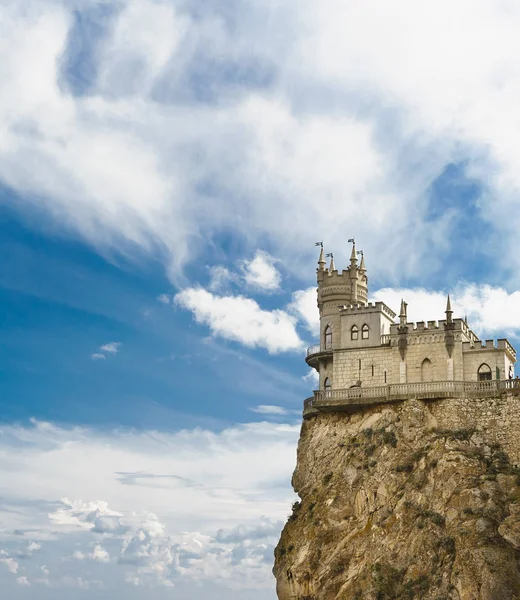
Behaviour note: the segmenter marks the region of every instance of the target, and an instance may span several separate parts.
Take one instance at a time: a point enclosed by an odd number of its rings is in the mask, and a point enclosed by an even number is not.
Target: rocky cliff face
[[[481,433],[468,430],[441,430],[425,402],[411,401],[396,405],[376,408],[356,414],[321,414],[303,422],[293,485],[301,500],[295,504],[275,552],[275,573],[279,600],[383,600],[387,599],[456,600],[520,600],[520,471],[511,465],[507,455],[499,446],[486,444]]]

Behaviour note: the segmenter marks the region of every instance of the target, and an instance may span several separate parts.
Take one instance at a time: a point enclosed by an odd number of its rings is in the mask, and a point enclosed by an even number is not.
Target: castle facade
[[[507,339],[481,341],[464,319],[453,317],[449,295],[444,320],[408,323],[406,302],[402,300],[399,316],[383,302],[368,303],[368,278],[363,254],[359,265],[354,242],[349,267],[341,272],[335,269],[333,256],[328,268],[321,248],[317,271],[317,293],[320,318],[320,342],[307,350],[307,363],[319,373],[319,391],[326,392],[349,389],[424,382],[462,382],[507,381],[514,379],[515,350]]]

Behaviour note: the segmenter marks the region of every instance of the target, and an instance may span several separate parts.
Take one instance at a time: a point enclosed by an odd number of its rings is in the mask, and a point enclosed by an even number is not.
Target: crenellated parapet
[[[391,309],[383,302],[369,302],[365,304],[352,304],[343,306],[339,308],[340,314],[357,313],[355,314],[366,313],[372,313],[376,311],[380,311],[382,312],[392,319],[396,318],[396,313]]]

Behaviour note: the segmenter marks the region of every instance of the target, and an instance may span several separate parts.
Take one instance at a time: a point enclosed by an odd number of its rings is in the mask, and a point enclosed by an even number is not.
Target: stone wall
[[[387,346],[378,346],[364,349],[340,351],[334,352],[334,372],[333,385],[334,389],[340,389],[352,387],[360,379],[362,387],[370,387],[399,382],[394,377],[398,371],[397,356],[393,349]],[[385,370],[387,375],[385,382]]]
[[[509,456],[513,464],[520,465],[520,395],[507,394],[496,398],[483,398],[479,399],[455,398],[428,402],[430,411],[437,421],[438,428],[443,429],[455,430],[474,429],[480,433],[484,442],[488,444],[500,443]]]

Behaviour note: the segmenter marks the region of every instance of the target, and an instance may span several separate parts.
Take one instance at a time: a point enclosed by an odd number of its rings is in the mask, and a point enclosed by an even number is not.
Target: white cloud
[[[307,373],[307,374],[302,377],[302,379],[310,384],[315,388],[317,388],[319,384],[319,376],[316,370],[311,368]]]
[[[450,293],[452,307],[455,317],[462,317],[467,316],[470,327],[480,335],[501,333],[507,335],[520,335],[520,291],[508,292],[503,288],[486,285],[468,284],[458,284]],[[395,310],[399,309],[402,297],[408,304],[408,321],[415,321],[437,320],[445,318],[445,313],[447,293],[422,289],[400,289],[384,288],[373,293],[375,300],[382,300]]]
[[[88,553],[83,553],[82,551],[76,550],[73,554],[73,558],[77,560],[90,560],[99,562],[106,563],[110,562],[110,556],[108,552],[98,544],[96,544],[92,552]]]
[[[30,582],[28,580],[26,576],[21,576],[16,579],[18,585],[26,586],[30,586]]]
[[[0,564],[5,564],[10,573],[16,574],[18,572],[19,566],[18,562],[16,561],[11,557],[4,551],[0,551],[0,556],[3,558],[0,558]]]
[[[217,296],[201,288],[190,288],[182,291],[175,296],[175,302],[180,306],[192,311],[195,319],[198,323],[208,325],[214,335],[239,342],[249,347],[264,347],[271,353],[276,353],[301,349],[302,343],[296,331],[296,318],[281,310],[266,311],[261,308],[256,301],[242,296]]]
[[[244,261],[243,270],[244,268],[244,277],[247,284],[253,287],[268,291],[272,291],[276,290],[280,287],[281,275],[274,265],[276,260],[266,252],[258,250],[253,259],[249,261]]]
[[[107,355],[114,355],[118,353],[120,348],[122,344],[119,342],[111,342],[100,346],[99,351],[100,352],[92,353],[91,358],[93,360],[105,360],[107,357]]]
[[[452,160],[464,160],[483,181],[506,194],[489,194],[505,219],[490,219],[490,227],[513,233],[517,154],[508,129],[519,111],[512,99],[520,80],[511,58],[517,49],[516,26],[520,11],[511,8],[504,19],[504,7],[484,1],[454,9],[446,0],[419,9],[411,1],[390,12],[380,1],[374,11],[358,0],[345,6],[329,0],[319,10],[310,2],[271,4],[238,1],[232,27],[220,6],[190,14],[190,6],[147,0],[128,0],[114,16],[104,35],[83,42],[92,53],[93,79],[85,96],[71,94],[62,70],[77,7],[72,3],[31,1],[26,12],[10,2],[2,12],[0,70],[4,84],[0,97],[0,180],[20,194],[25,204],[37,203],[64,227],[71,228],[100,249],[157,251],[170,265],[173,278],[185,260],[194,260],[217,234],[240,231],[249,250],[266,239],[289,270],[301,271],[313,254],[309,241],[320,235],[340,255],[347,229],[365,241],[367,255],[377,256],[385,249],[395,260],[372,268],[390,277],[402,269],[408,273],[440,267],[453,214],[434,218],[429,211],[427,192],[432,181]],[[240,87],[229,81],[229,72],[246,73]],[[492,214],[487,196],[481,202],[484,217]],[[262,72],[267,85],[247,84]],[[437,25],[443,32],[443,49],[437,45]],[[459,32],[464,31],[470,43],[461,43]],[[436,256],[429,251],[434,242],[440,248]]]
[[[112,354],[117,354],[122,343],[118,342],[112,342],[101,346],[100,349],[103,353],[104,352]]]
[[[67,598],[58,592],[75,586],[93,592],[102,587],[117,596],[131,597],[131,588],[147,586],[147,597],[155,600],[154,590],[172,586],[171,600],[207,597],[207,585],[215,591],[215,599],[224,600],[234,589],[240,596],[260,600],[272,600],[274,588],[271,570],[273,548],[293,497],[289,484],[299,427],[282,424],[250,423],[214,433],[200,429],[173,433],[125,431],[102,432],[79,427],[67,429],[44,423],[37,423],[32,427],[1,426],[0,451],[3,457],[3,488],[0,517],[11,529],[0,532],[0,542],[6,549],[0,559],[14,575],[26,577],[44,596],[45,588],[56,592],[55,598]],[[25,559],[22,573],[12,557],[19,547],[28,549],[25,531],[38,540],[42,548]],[[14,529],[21,533],[14,537],[10,532]],[[75,500],[66,500],[73,493]]]
[[[157,299],[160,303],[168,305],[171,301],[170,295],[162,293],[164,294],[160,294]]]
[[[214,266],[210,268],[210,281],[208,287],[209,290],[213,292],[223,292],[227,291],[230,285],[239,279],[237,274],[222,266]]]
[[[319,311],[317,305],[317,295],[316,286],[293,292],[292,297],[292,301],[288,307],[289,311],[297,316],[307,329],[316,336],[319,334]]]

